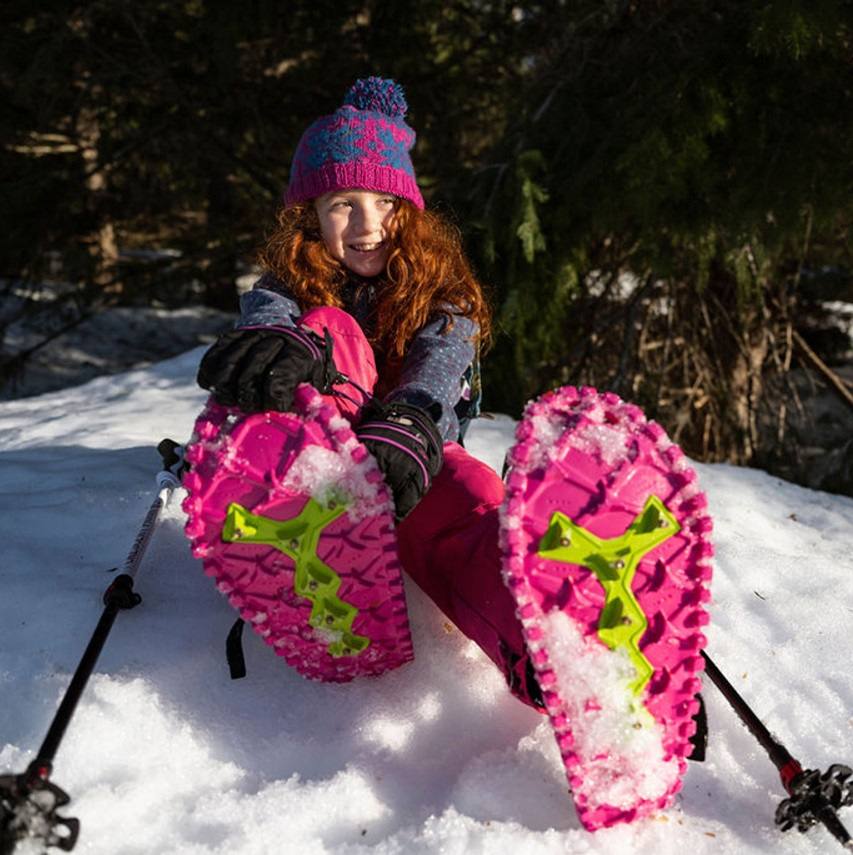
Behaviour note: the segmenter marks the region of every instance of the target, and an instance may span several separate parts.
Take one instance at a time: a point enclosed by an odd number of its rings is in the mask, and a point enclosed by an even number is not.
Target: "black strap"
[[[229,631],[226,641],[226,657],[230,672],[231,679],[239,679],[245,677],[247,673],[242,645],[242,633],[245,622],[242,618],[238,618]]]
[[[693,746],[692,752],[686,758],[690,760],[701,762],[705,760],[708,737],[708,726],[707,715],[704,700],[701,694],[697,694],[696,697],[699,702],[699,709],[693,718],[697,725],[695,734],[689,739]]]

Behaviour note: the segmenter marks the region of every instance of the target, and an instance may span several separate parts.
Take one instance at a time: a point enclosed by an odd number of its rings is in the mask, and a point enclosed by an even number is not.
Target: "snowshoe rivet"
[[[621,619],[621,624],[626,625],[630,625],[632,622],[631,618],[627,616],[623,616]]]
[[[638,730],[642,728],[642,724],[640,722],[636,722],[631,726],[636,730]]]
[[[352,655],[352,649],[348,647],[344,647],[342,652],[344,653],[342,654],[347,656]]]
[[[571,545],[571,541],[570,537],[566,536],[562,536],[559,541],[561,547],[568,547]]]
[[[665,518],[661,517],[658,522],[658,528],[668,528],[669,526],[669,521]]]
[[[325,619],[325,623],[328,625],[333,625],[335,621],[335,619],[333,615],[327,615]]]
[[[316,591],[318,587],[318,584],[316,580],[310,580],[308,584],[308,586],[309,590]]]
[[[612,568],[617,569],[622,569],[625,567],[625,563],[622,559],[618,559],[610,563]]]
[[[289,547],[293,550],[297,550],[299,547],[299,540],[294,538],[295,539],[291,539],[289,543]]]
[[[328,510],[332,510],[336,509],[337,505],[338,504],[334,501],[330,501],[328,504]]]

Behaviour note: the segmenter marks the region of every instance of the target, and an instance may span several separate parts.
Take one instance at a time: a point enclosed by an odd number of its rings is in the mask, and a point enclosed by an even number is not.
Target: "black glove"
[[[332,356],[332,340],[327,331],[325,341],[312,331],[295,327],[261,327],[237,329],[223,334],[203,356],[196,381],[203,388],[210,390],[214,398],[223,405],[237,406],[246,413],[272,410],[287,411],[292,408],[294,391],[299,383],[306,381],[322,392],[327,392],[339,377]]]
[[[428,413],[416,406],[400,402],[381,404],[374,401],[366,409],[361,423],[354,432],[375,458],[393,494],[397,521],[401,520],[411,511],[426,492],[443,464],[443,443],[435,423]]]

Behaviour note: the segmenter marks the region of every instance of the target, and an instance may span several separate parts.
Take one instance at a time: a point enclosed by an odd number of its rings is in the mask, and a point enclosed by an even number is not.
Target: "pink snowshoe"
[[[579,818],[588,830],[636,819],[668,806],[680,786],[695,727],[702,658],[713,550],[708,538],[712,524],[692,469],[658,424],[646,420],[639,408],[623,403],[616,394],[566,387],[529,404],[516,432],[517,442],[511,453],[501,530],[505,580],[516,600],[526,641],[563,758]]]
[[[374,460],[356,438],[349,425],[307,384],[297,390],[293,413],[272,412],[249,415],[210,401],[196,422],[193,439],[185,454],[192,470],[183,478],[188,494],[183,506],[189,517],[185,528],[195,555],[243,617],[275,651],[306,678],[342,682],[356,677],[377,675],[410,661],[413,657],[400,565],[396,553],[392,499]]]

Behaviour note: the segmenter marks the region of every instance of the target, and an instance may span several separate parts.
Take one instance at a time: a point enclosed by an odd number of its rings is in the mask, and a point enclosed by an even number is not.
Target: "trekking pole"
[[[775,822],[784,832],[795,826],[804,833],[820,822],[849,851],[853,852],[853,839],[836,814],[840,807],[853,805],[853,769],[843,764],[833,764],[823,773],[817,770],[803,770],[801,765],[769,731],[708,655],[703,652],[706,673],[744,724],[767,753],[779,772],[782,783],[789,795],[777,808]]]
[[[103,593],[104,610],[58,708],[45,738],[35,758],[21,774],[0,775],[0,855],[11,855],[17,843],[26,840],[37,841],[44,849],[55,847],[70,852],[76,844],[80,826],[79,819],[60,817],[55,811],[70,802],[69,796],[50,780],[55,755],[78,702],[97,661],[118,612],[123,609],[130,609],[141,603],[141,597],[133,591],[134,580],[162,509],[167,505],[173,489],[180,484],[175,470],[181,459],[176,452],[179,446],[166,438],[157,447],[163,461],[163,469],[157,474],[158,496],[151,504],[120,573]]]

